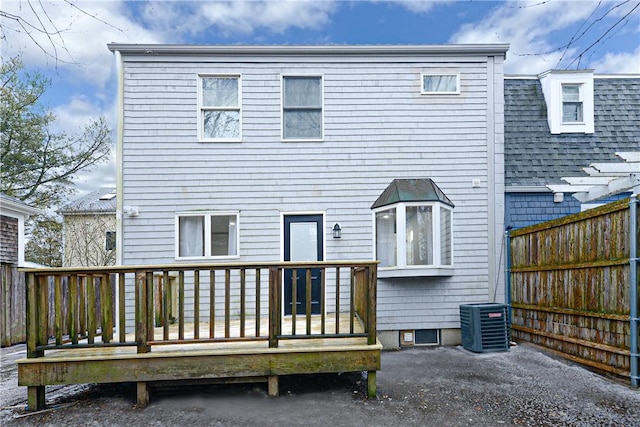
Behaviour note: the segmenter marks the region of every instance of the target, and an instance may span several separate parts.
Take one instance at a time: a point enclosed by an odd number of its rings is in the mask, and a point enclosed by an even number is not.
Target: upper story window
[[[594,83],[593,70],[551,70],[538,75],[540,82],[547,110],[547,118],[550,134],[578,133],[591,134],[595,132],[594,95]]]
[[[562,119],[563,123],[579,123],[583,122],[583,108],[582,89],[581,85],[569,84],[562,84]]]
[[[446,275],[450,275],[453,267],[452,225],[453,205],[430,178],[425,180],[394,180],[372,207],[374,218],[374,242],[375,258],[380,261],[379,277]]]
[[[421,94],[460,94],[459,81],[459,74],[422,74],[422,85]]]
[[[322,77],[318,76],[283,76],[282,103],[282,134],[283,140],[323,140],[323,96]]]
[[[232,258],[238,256],[239,227],[238,222],[239,216],[237,212],[217,212],[199,213],[179,213],[176,218],[176,259],[218,258]]]
[[[205,141],[239,141],[241,137],[241,109],[240,76],[208,76],[204,75],[200,77],[199,98],[199,139]]]

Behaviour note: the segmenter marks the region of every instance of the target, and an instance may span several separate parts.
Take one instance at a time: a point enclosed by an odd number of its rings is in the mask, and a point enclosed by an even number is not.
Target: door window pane
[[[290,261],[318,261],[318,244],[317,226],[316,222],[290,222]]]
[[[407,265],[429,265],[433,264],[433,237],[432,210],[431,206],[408,206],[406,209],[406,261]]]
[[[396,212],[395,208],[376,213],[376,256],[379,261],[381,267],[397,266],[397,261],[396,257],[397,251],[396,226]]]

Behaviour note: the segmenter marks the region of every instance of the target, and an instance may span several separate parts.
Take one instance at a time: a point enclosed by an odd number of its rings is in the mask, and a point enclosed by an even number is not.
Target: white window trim
[[[396,259],[397,266],[382,267],[378,266],[378,277],[408,277],[431,276],[447,276],[453,274],[454,266],[454,255],[453,233],[454,213],[453,208],[440,202],[401,202],[374,209],[372,212],[372,238],[374,259],[377,259],[376,222],[376,213],[396,208],[396,244],[397,248]],[[433,257],[434,263],[431,265],[406,265],[406,208],[414,206],[431,206],[433,218],[432,224],[433,242]],[[441,241],[440,230],[441,220],[440,209],[441,207],[451,211],[450,231],[451,241],[451,264],[442,264],[441,255]]]
[[[324,79],[324,74],[306,74],[293,73],[289,74],[280,74],[280,87],[281,91],[280,102],[281,130],[281,142],[323,142],[325,137],[325,114]],[[289,138],[285,139],[284,132],[284,79],[288,77],[315,78],[320,78],[321,113],[321,137],[312,139],[302,138]]]
[[[175,231],[174,237],[175,244],[174,251],[175,260],[182,260],[227,259],[236,259],[240,258],[240,215],[239,211],[190,211],[186,212],[177,212],[175,216],[175,223],[174,229]],[[230,216],[235,214],[236,220],[236,255],[214,256],[211,255],[211,222],[210,218],[213,216]],[[180,236],[179,231],[179,217],[204,217],[204,256],[179,257],[179,251]]]
[[[242,138],[243,119],[242,118],[242,76],[239,74],[197,74],[197,85],[197,124],[198,128],[197,133],[199,142],[241,142]],[[226,107],[222,108],[210,107],[205,107],[203,104],[203,97],[202,82],[203,78],[238,78],[238,104],[237,108]],[[239,114],[239,136],[236,138],[204,138],[203,110],[215,111],[218,110],[222,111],[233,110],[237,110]]]
[[[460,73],[421,73],[420,82],[420,89],[422,95],[460,95]],[[456,76],[456,91],[429,92],[424,90],[424,76]]]

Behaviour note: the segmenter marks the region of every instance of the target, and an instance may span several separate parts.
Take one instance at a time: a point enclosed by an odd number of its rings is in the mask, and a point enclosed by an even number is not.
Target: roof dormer
[[[538,75],[541,84],[547,108],[547,117],[551,134],[574,133],[594,133],[594,95],[593,70],[550,70]]]

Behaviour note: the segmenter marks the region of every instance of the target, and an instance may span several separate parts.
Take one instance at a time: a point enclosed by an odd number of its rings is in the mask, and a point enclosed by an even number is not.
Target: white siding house
[[[119,265],[209,261],[251,261],[380,259],[377,302],[379,336],[386,346],[436,341],[449,345],[459,342],[459,304],[504,300],[500,259],[504,221],[503,63],[508,46],[503,44],[479,45],[364,46],[210,46],[109,44],[120,66],[117,206]],[[426,187],[442,199],[423,198]],[[340,238],[334,238],[334,226],[340,228]]]

